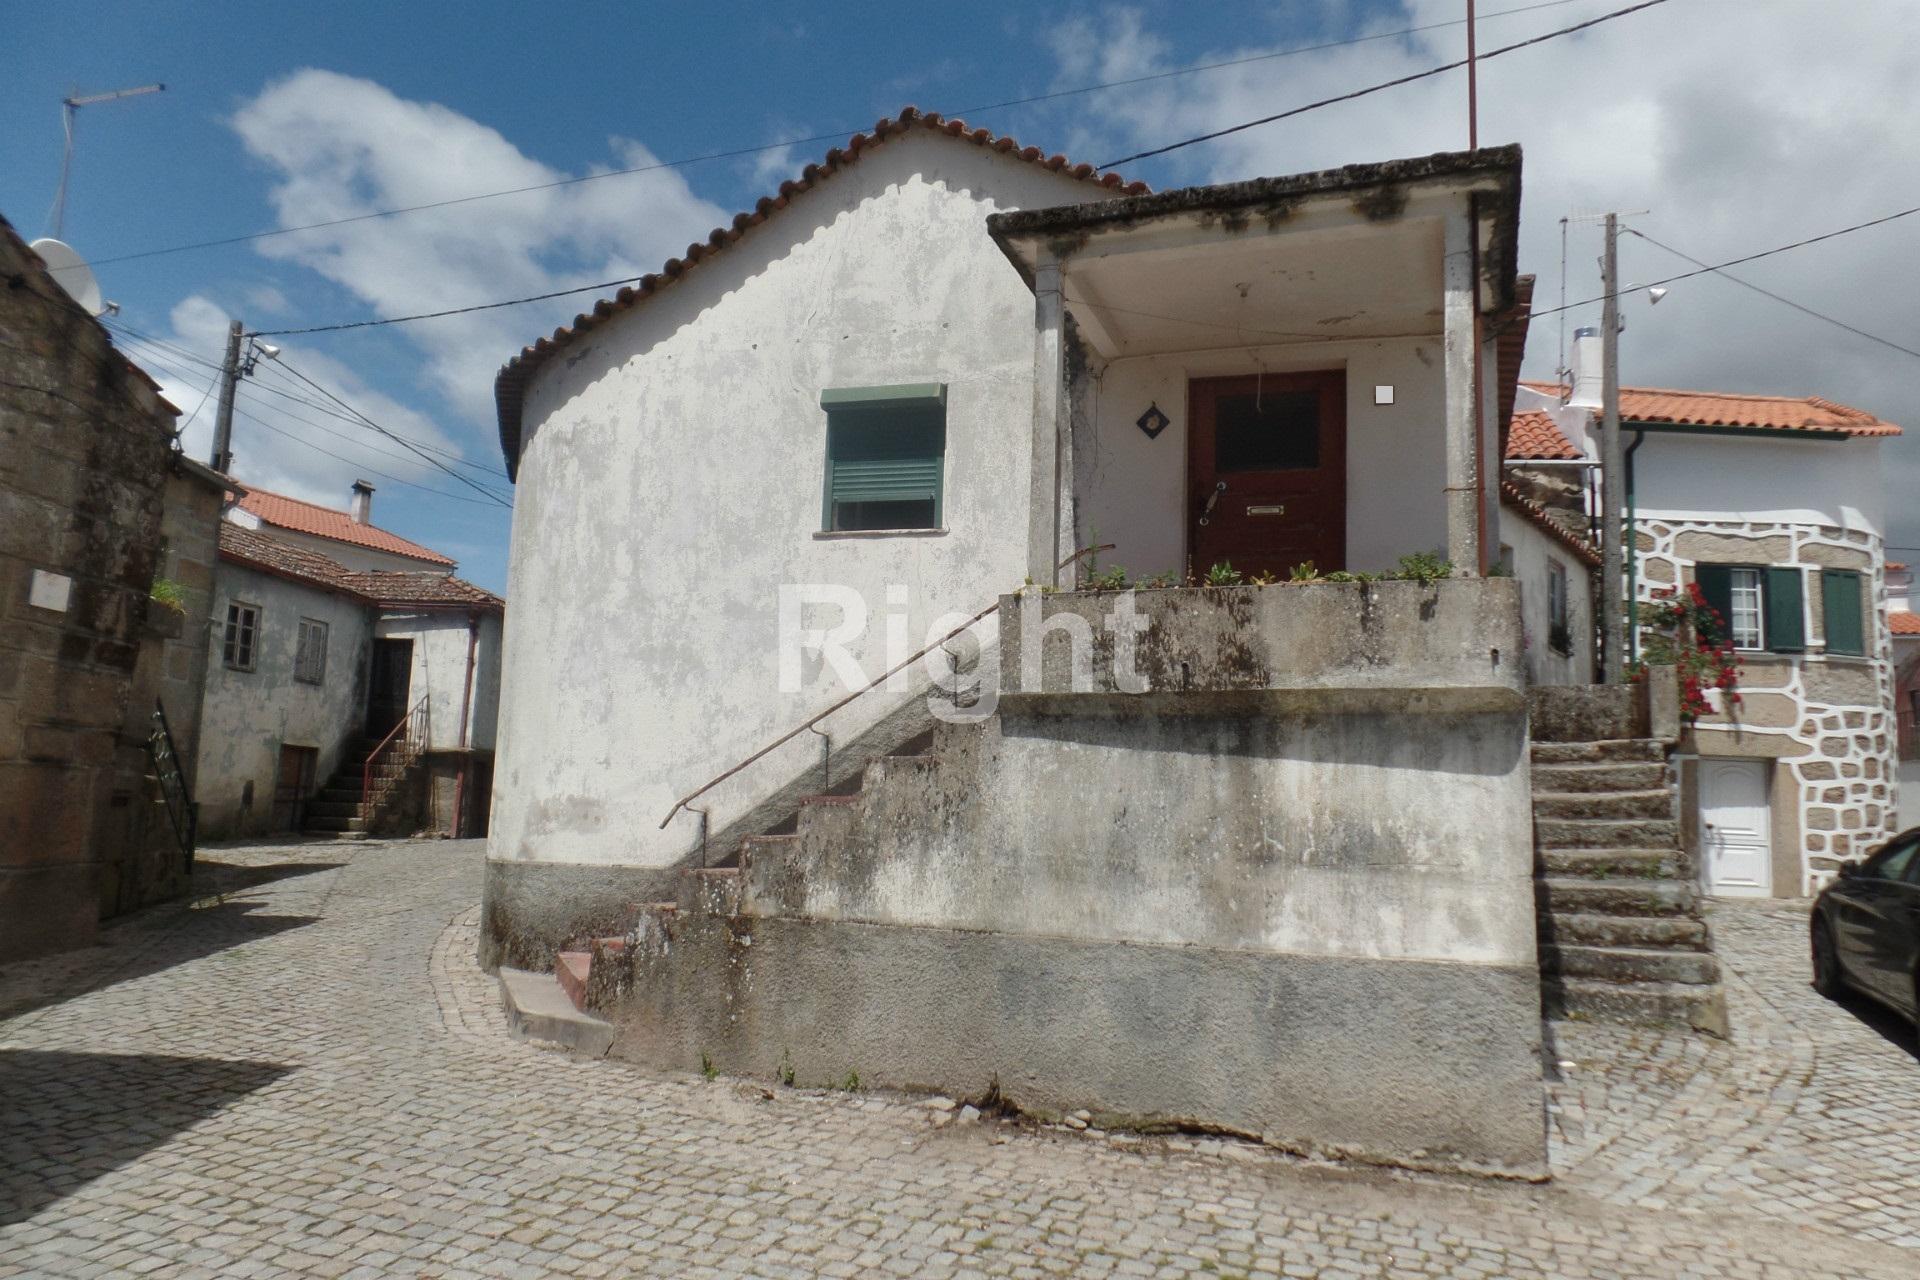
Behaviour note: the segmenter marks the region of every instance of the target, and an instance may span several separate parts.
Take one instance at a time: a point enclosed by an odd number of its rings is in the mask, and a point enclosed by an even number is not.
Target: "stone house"
[[[454,561],[370,524],[370,487],[360,483],[353,512],[342,512],[255,490],[241,495],[220,527],[212,632],[204,647],[209,663],[199,767],[202,830],[211,838],[278,832],[435,831],[470,836],[485,832],[495,745],[504,600],[452,575]],[[340,550],[340,560],[313,548]]]
[[[1886,565],[1886,616],[1894,668],[1895,702],[1897,728],[1896,827],[1905,830],[1920,824],[1920,615],[1912,610],[1913,572],[1907,563],[1888,561]]]
[[[181,457],[175,443],[176,408],[160,397],[156,383],[112,346],[108,332],[68,296],[10,225],[0,219],[0,494],[0,820],[0,961],[89,944],[101,918],[173,893],[185,882],[192,840],[186,784],[174,764],[190,750],[201,669],[179,642],[203,629],[209,595],[203,579],[221,479]],[[183,585],[178,609],[164,608],[150,596],[157,576],[170,576]],[[164,705],[174,745],[157,733],[156,704]]]
[[[1625,387],[1620,390],[1627,498],[1634,535],[1628,554],[1629,598],[1650,603],[1658,592],[1696,583],[1730,624],[1741,670],[1741,705],[1699,719],[1677,757],[1686,837],[1709,893],[1804,897],[1897,829],[1895,675],[1887,599],[1881,443],[1900,431],[1866,412],[1823,399]],[[1515,402],[1522,415],[1551,419],[1572,456],[1598,456],[1597,414],[1562,404],[1561,388],[1526,384]],[[1575,353],[1593,369],[1589,339]],[[1562,519],[1577,509],[1577,494],[1562,506]]]

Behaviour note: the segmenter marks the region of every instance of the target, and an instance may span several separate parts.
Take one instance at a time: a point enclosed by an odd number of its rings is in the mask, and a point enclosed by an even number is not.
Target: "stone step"
[[[1693,1030],[1724,1037],[1729,1033],[1724,997],[1719,985],[1645,983],[1624,984],[1564,977],[1544,979],[1542,986],[1543,1010],[1547,1017]]]
[[[1672,819],[1674,806],[1674,794],[1666,788],[1640,790],[1557,792],[1541,790],[1536,779],[1533,797],[1533,812],[1537,820],[1634,819]]]
[[[587,1007],[587,988],[592,966],[592,953],[588,951],[563,951],[556,955],[553,974],[575,1008],[584,1011]]]
[[[1691,883],[1678,879],[1625,878],[1617,879],[1548,876],[1537,881],[1537,895],[1545,909],[1555,914],[1588,914],[1612,916],[1696,916],[1698,911],[1698,893]]]
[[[1688,916],[1620,915],[1585,913],[1550,913],[1540,917],[1539,940],[1545,945],[1703,952],[1709,949],[1709,934],[1705,922]]]
[[[364,832],[367,828],[366,821],[358,817],[311,816],[307,818],[303,825],[305,830],[312,832]]]
[[[1546,764],[1639,761],[1666,761],[1666,745],[1656,739],[1610,739],[1588,742],[1535,742],[1531,744],[1531,760],[1535,765]]]
[[[1646,761],[1623,762],[1617,761],[1548,764],[1535,761],[1531,769],[1531,785],[1537,793],[1609,792],[1665,789],[1667,785],[1667,770],[1664,762]]]
[[[1711,954],[1698,951],[1655,950],[1628,947],[1545,944],[1540,947],[1542,971],[1548,975],[1622,983],[1713,984],[1719,980],[1717,961]]]
[[[354,784],[350,786],[330,784],[319,792],[317,798],[329,802],[349,802],[357,804],[362,798],[364,793],[356,776]]]
[[[499,972],[503,1006],[511,1032],[520,1038],[541,1040],[561,1045],[590,1056],[604,1056],[613,1044],[614,1030],[612,1024],[576,1009],[556,976],[503,967]]]
[[[732,861],[733,865],[744,865],[757,852],[777,857],[782,856],[797,844],[798,836],[792,833],[746,836],[741,842],[738,852]]]
[[[1669,881],[1684,878],[1681,853],[1675,848],[1541,848],[1537,854],[1537,865],[1551,878],[1570,877],[1605,880],[1630,879]]]
[[[305,807],[306,814],[310,817],[326,816],[331,817],[357,817],[361,809],[358,801],[316,799],[308,801]]]
[[[1671,818],[1656,819],[1636,818],[1632,819],[1541,819],[1534,822],[1536,844],[1543,848],[1569,849],[1574,848],[1605,849],[1654,848],[1678,847],[1679,824]]]
[[[743,890],[743,879],[741,867],[693,868],[683,873],[680,884],[679,909],[684,916],[711,915],[733,916],[739,913]]]

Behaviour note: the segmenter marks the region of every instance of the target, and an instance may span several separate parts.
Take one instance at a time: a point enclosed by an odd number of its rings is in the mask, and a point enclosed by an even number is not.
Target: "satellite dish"
[[[57,239],[43,238],[32,241],[29,247],[42,258],[55,281],[90,315],[99,316],[109,308],[103,301],[96,278],[85,260],[67,244]]]

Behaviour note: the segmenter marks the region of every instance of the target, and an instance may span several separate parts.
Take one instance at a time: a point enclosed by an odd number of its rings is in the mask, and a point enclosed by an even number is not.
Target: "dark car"
[[[1920,827],[1897,835],[1860,864],[1843,866],[1839,877],[1815,899],[1811,920],[1813,987],[1825,996],[1835,996],[1847,987],[1869,996],[1920,1023]]]

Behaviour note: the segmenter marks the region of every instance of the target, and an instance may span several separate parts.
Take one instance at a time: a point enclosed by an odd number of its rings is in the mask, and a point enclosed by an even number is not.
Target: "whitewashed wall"
[[[798,692],[778,691],[777,594],[780,583],[840,583],[858,590],[877,618],[855,648],[870,676],[884,670],[888,627],[876,616],[894,610],[903,654],[921,645],[936,614],[975,612],[1025,578],[1034,296],[984,230],[990,211],[1099,199],[1101,189],[971,145],[916,134],[874,149],[654,299],[573,343],[545,367],[527,393],[509,580],[510,599],[490,856],[495,859],[663,866],[695,848],[698,826],[689,814],[657,830],[675,799],[840,697],[844,687],[815,661]],[[932,382],[948,384],[944,531],[917,536],[819,536],[827,422],[818,400],[825,387]],[[810,734],[707,796],[715,830],[820,758]],[[905,695],[874,694],[830,722],[843,743]],[[813,625],[832,625],[836,612],[820,610]]]
[[[374,632],[378,638],[413,640],[409,703],[430,698],[430,750],[452,750],[459,746],[462,698],[467,694],[467,665],[469,649],[469,619],[467,613],[450,610],[435,610],[412,613],[390,609],[382,612]],[[501,620],[496,614],[482,614],[474,654],[474,678],[469,699],[468,746],[483,750],[494,748],[499,689]]]
[[[316,784],[323,784],[336,766],[345,740],[358,736],[363,725],[372,634],[371,612],[364,602],[223,561],[217,568],[195,796],[201,806],[201,833],[209,839],[269,831],[281,746],[315,747],[320,752]],[[228,604],[238,599],[262,610],[254,671],[228,669],[222,658]],[[328,650],[323,682],[317,685],[294,680],[299,621],[305,617],[328,623]],[[242,804],[248,782],[253,783],[252,805]]]
[[[1512,553],[1510,568],[1519,585],[1525,645],[1525,665],[1529,685],[1582,685],[1594,682],[1593,572],[1583,560],[1517,513],[1508,510],[1501,526],[1501,540]],[[1568,617],[1572,643],[1569,654],[1558,653],[1550,646],[1550,564],[1559,563],[1567,571]]]

